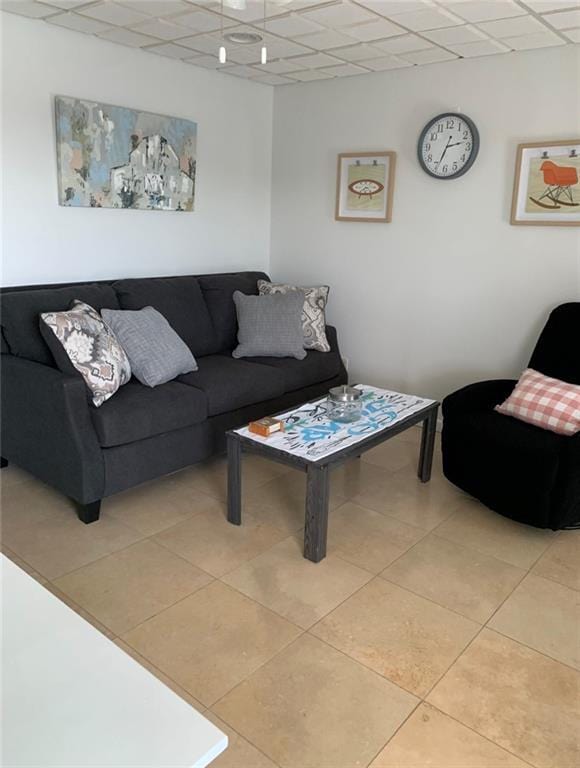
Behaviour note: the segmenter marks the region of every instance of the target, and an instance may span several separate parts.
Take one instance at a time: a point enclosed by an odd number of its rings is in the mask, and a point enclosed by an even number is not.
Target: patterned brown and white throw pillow
[[[123,349],[112,332],[92,306],[76,300],[69,311],[44,313],[40,315],[41,321],[51,332],[62,347],[74,369],[80,373],[91,393],[94,406],[100,406],[131,378],[131,370],[129,361]],[[44,333],[44,337],[48,342],[57,363],[61,369],[66,368],[59,359],[60,348],[55,349],[54,342]]]
[[[258,288],[260,295],[264,295],[280,293],[284,294],[293,291],[300,291],[304,293],[304,304],[302,314],[302,322],[304,338],[304,348],[324,352],[329,352],[330,348],[325,331],[326,327],[325,310],[328,299],[329,286],[302,287],[284,284],[277,284],[262,280],[258,280]]]

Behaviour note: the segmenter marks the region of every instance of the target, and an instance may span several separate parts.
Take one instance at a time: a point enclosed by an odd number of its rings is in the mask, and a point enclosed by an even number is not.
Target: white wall
[[[273,179],[271,272],[275,279],[331,284],[329,319],[338,325],[343,352],[350,360],[351,378],[438,397],[463,384],[482,378],[520,375],[547,311],[561,301],[580,298],[580,230],[572,227],[511,227],[509,220],[516,144],[524,141],[578,137],[580,130],[580,51],[574,45],[529,52],[462,61],[276,89],[274,107]],[[398,152],[393,217],[391,224],[334,222],[336,156],[338,152],[389,149]],[[480,130],[481,146],[477,162],[465,176],[455,181],[436,181],[421,171],[416,158],[416,144],[421,128],[434,114],[459,108],[473,119]]]
[[[268,267],[269,251],[272,107],[272,88],[195,67],[32,20],[2,13],[3,208],[3,285],[147,275],[197,273]],[[183,213],[58,207],[57,196],[53,98],[57,93],[187,118],[198,122],[198,166],[195,213]]]

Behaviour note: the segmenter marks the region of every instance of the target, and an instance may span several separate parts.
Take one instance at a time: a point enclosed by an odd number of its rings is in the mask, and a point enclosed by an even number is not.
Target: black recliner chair
[[[494,406],[504,401],[517,383],[513,380],[493,380],[468,385],[445,398],[442,405],[444,421],[442,435],[443,470],[447,479],[497,512],[514,520],[542,528],[559,529],[580,526],[580,432],[572,436],[562,436],[496,412]],[[552,311],[537,343],[528,366],[548,376],[580,385],[580,302],[563,304]]]

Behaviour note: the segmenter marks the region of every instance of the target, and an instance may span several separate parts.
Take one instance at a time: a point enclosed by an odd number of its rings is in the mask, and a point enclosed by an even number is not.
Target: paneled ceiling
[[[329,2],[314,0],[266,0],[265,7],[263,0],[224,0],[223,7],[219,0],[21,0],[0,0],[2,10],[101,38],[105,40],[185,62],[190,65],[213,69],[268,85],[281,85],[365,74],[372,72],[426,65],[447,60],[506,54],[515,51],[580,43],[580,0],[388,0],[336,0]],[[257,32],[264,42],[248,45],[226,43],[227,63],[220,66],[217,50],[223,42],[222,33]],[[265,41],[268,52],[268,64],[260,64],[260,52]]]

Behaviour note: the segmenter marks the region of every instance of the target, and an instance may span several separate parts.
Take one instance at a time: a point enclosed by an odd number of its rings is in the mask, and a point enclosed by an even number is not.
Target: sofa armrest
[[[337,331],[336,327],[327,325],[325,330],[326,334],[330,347],[330,351],[339,352],[338,338]]]
[[[483,381],[468,385],[445,397],[442,404],[442,413],[444,418],[469,413],[492,410],[494,406],[504,401],[511,393],[517,380],[495,380]]]
[[[3,456],[83,504],[102,498],[104,487],[104,461],[90,415],[86,386],[80,377],[66,375],[54,368],[10,355],[1,355],[2,451]]]

